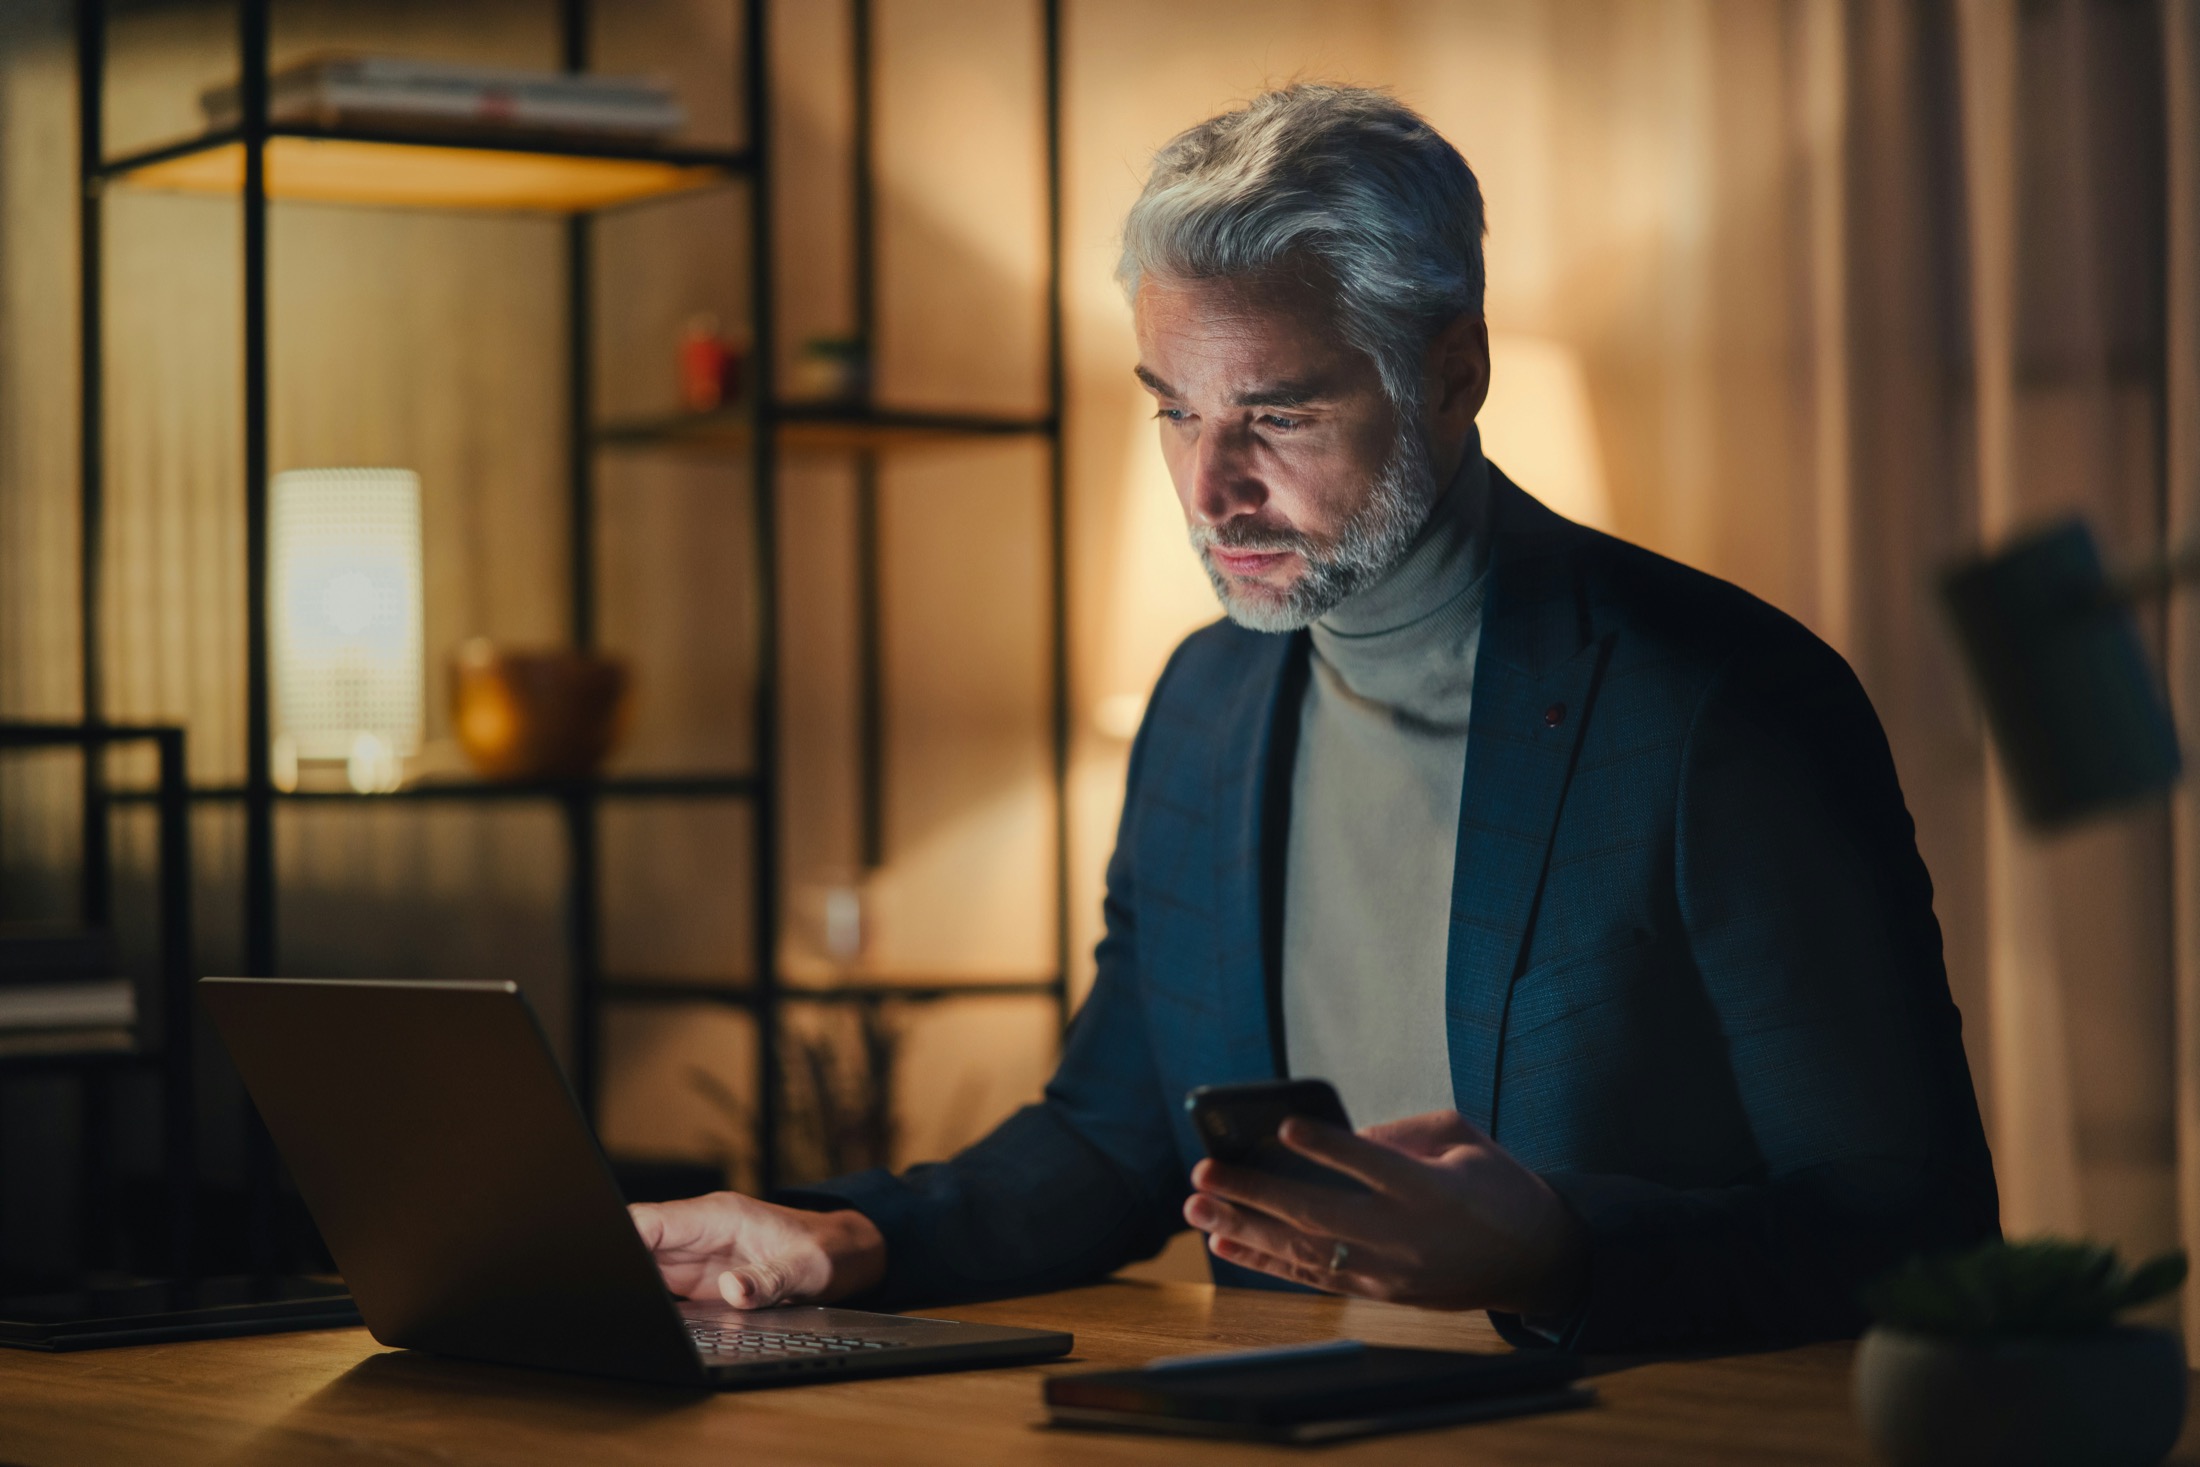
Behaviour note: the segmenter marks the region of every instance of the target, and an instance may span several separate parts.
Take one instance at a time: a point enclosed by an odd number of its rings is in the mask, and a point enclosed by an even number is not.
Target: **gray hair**
[[[1374,359],[1390,402],[1402,413],[1418,412],[1423,358],[1435,329],[1453,317],[1482,313],[1484,212],[1478,183],[1462,156],[1415,112],[1379,89],[1324,84],[1297,84],[1268,92],[1179,134],[1159,151],[1144,189],[1126,219],[1117,280],[1134,300],[1141,278],[1226,279],[1311,264],[1332,284],[1345,339]]]

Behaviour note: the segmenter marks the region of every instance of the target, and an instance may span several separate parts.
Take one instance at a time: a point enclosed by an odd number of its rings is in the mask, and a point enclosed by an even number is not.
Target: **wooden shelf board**
[[[585,212],[710,186],[730,176],[726,166],[680,160],[392,140],[275,135],[266,144],[267,189],[270,199],[420,208],[563,213]],[[193,150],[172,152],[113,174],[121,182],[156,190],[234,196],[242,190],[245,159],[243,143],[232,140]]]

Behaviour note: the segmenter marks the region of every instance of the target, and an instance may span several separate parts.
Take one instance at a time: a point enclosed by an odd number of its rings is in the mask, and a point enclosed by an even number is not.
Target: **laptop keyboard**
[[[785,1332],[741,1326],[725,1327],[690,1321],[687,1329],[700,1354],[721,1360],[746,1361],[848,1355],[896,1348],[895,1342],[801,1332]]]

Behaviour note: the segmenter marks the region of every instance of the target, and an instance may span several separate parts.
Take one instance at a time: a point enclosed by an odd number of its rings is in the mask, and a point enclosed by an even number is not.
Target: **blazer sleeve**
[[[1156,1253],[1183,1224],[1180,1209],[1189,1188],[1151,1052],[1137,961],[1137,878],[1133,838],[1150,718],[1133,749],[1123,818],[1108,869],[1095,985],[1069,1030],[1062,1059],[1039,1104],[1025,1107],[954,1158],[894,1174],[878,1169],[775,1194],[774,1200],[813,1209],[853,1207],[877,1225],[886,1243],[886,1275],[879,1286],[849,1304],[891,1310],[976,1301],[1070,1287]]]
[[[1696,709],[1681,758],[1675,831],[1675,894],[1691,957],[1722,1034],[1761,1165],[1732,1185],[1683,1190],[1616,1175],[1557,1174],[1546,1178],[1587,1225],[1591,1251],[1589,1296],[1574,1318],[1529,1334],[1510,1316],[1496,1321],[1514,1339],[1603,1352],[1685,1345],[1767,1345],[1856,1334],[1865,1322],[1859,1291],[1905,1257],[1999,1236],[1998,1202],[1923,866],[1883,732],[1863,690],[1838,654],[1809,638],[1809,646],[1731,660]]]

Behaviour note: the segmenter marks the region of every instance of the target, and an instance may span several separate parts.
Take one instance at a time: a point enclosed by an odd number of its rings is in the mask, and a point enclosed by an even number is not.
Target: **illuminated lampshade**
[[[1560,514],[1591,527],[1611,531],[1612,508],[1600,453],[1588,380],[1579,352],[1550,338],[1492,331],[1490,341],[1492,374],[1488,397],[1478,418],[1485,455],[1526,491]]]
[[[352,786],[361,790],[394,787],[401,758],[418,752],[423,734],[424,680],[420,487],[416,473],[395,469],[314,469],[283,472],[273,481],[270,512],[270,631],[279,765],[290,759],[347,761]]]

